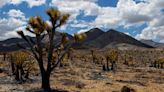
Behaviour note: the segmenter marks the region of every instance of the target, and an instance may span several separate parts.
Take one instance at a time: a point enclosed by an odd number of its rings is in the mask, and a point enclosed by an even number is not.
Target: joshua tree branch
[[[65,55],[67,53],[68,53],[70,47],[72,46],[73,42],[71,40],[70,45],[69,43],[67,47],[66,45],[66,48],[62,55],[61,56],[57,61],[55,65],[54,63],[54,66],[51,67],[51,72],[56,66],[57,68],[57,66],[61,61]]]

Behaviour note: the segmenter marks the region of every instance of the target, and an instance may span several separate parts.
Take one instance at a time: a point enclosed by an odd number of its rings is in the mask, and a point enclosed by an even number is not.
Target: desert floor
[[[73,66],[67,66],[59,68],[58,68],[54,71],[53,72],[51,76],[51,81],[50,79],[52,89],[64,90],[70,92],[121,92],[121,88],[124,86],[127,86],[133,89],[137,92],[164,92],[164,70],[162,69],[158,69],[150,67],[130,67],[123,65],[117,65],[117,70],[114,72],[111,71],[107,72],[102,71],[102,66],[89,62],[82,61],[78,60],[75,60],[77,61],[71,65]],[[41,81],[39,73],[34,75],[31,75],[29,80],[28,80],[24,83],[19,83],[15,81],[14,82],[14,78],[8,71],[10,67],[7,63],[1,62],[1,66],[0,67],[3,71],[0,75],[0,92],[30,92],[39,89],[41,85]]]

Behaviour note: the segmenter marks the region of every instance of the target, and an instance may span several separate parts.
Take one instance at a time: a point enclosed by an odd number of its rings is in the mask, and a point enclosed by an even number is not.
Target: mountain
[[[110,29],[110,30],[104,33],[95,39],[84,44],[85,46],[89,48],[89,47],[100,48],[104,48],[113,47],[119,44],[124,43],[140,47],[151,48],[153,47],[151,46],[150,46],[139,41],[133,38],[132,37],[120,32],[116,31],[112,29]]]
[[[94,28],[84,33],[88,36],[87,37],[85,41],[84,39],[84,43],[95,39],[101,35],[105,33],[105,32],[98,28]]]
[[[140,40],[141,42],[154,47],[160,48],[164,48],[164,43],[153,42],[155,41],[151,40],[148,40],[142,39]]]
[[[0,52],[15,51],[22,49],[16,45],[19,43],[21,46],[27,47],[28,49],[29,46],[25,40],[21,38],[9,38],[9,39],[2,41],[0,41]],[[62,37],[60,32],[56,32],[54,39],[54,44],[59,44],[60,42]],[[43,44],[46,43],[44,44],[48,43],[48,35],[47,35],[43,38],[42,42]],[[26,36],[28,39],[33,39],[31,40],[35,41],[35,38],[34,37]],[[67,34],[67,36],[69,39],[73,39],[73,37],[71,35]]]
[[[105,32],[98,28],[94,28],[84,33],[88,36],[87,37],[84,41],[78,43],[74,43],[73,46],[73,48],[108,48],[115,47],[119,48],[121,47],[125,48],[129,49],[128,48],[139,47],[152,48],[154,46],[154,42],[153,45],[149,44],[146,44],[139,41],[133,38],[132,37],[120,32],[116,31],[112,29],[106,32]],[[14,51],[19,50],[21,49],[17,46],[17,42],[18,43],[24,46],[28,47],[28,44],[21,38],[12,38],[2,41],[0,41],[0,50],[1,52],[8,51]],[[54,39],[54,42],[55,46],[58,46],[60,42],[62,37],[61,32],[56,32]],[[48,43],[48,39],[50,38],[46,34],[42,41],[43,45],[44,44]],[[69,34],[67,34],[67,37],[71,40],[73,40],[73,37]],[[30,37],[30,39],[35,40],[35,38],[28,36],[27,35],[28,40]]]
[[[21,44],[22,46],[25,46],[28,47],[28,44],[22,38],[9,38],[10,39],[4,40],[4,41],[0,41],[0,50],[1,52],[7,52],[7,51],[17,51],[17,50],[20,50],[21,48],[17,46],[18,43]],[[27,38],[31,38],[29,36],[26,36]],[[32,38],[32,37],[31,37]]]
[[[85,32],[85,33],[87,37],[84,41],[76,43],[73,44],[73,47],[76,48],[85,48],[85,45],[82,44],[84,44],[96,39],[96,38],[105,33],[105,32],[98,28],[95,28],[91,29],[89,31]]]

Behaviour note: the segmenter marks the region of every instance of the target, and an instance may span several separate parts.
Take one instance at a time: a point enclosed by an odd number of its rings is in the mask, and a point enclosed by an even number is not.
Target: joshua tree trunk
[[[6,53],[3,53],[4,58],[3,59],[5,62],[6,58]]]
[[[24,75],[24,71],[22,66],[17,66],[19,65],[16,66],[15,79],[18,81],[23,81],[22,75]]]
[[[102,67],[104,72],[105,70],[106,72],[106,68],[104,63]]]
[[[92,49],[91,52],[93,63],[95,63],[94,51]]]
[[[161,63],[161,67],[163,70],[163,65],[164,63]]]
[[[126,59],[125,58],[124,64],[127,65],[128,65],[128,63]]]
[[[15,66],[13,62],[11,60],[11,67],[13,76],[15,73]]]
[[[15,72],[16,68],[15,70],[15,64],[14,64],[12,55],[10,55],[10,61],[12,72],[13,76],[14,75],[16,71]]]
[[[154,61],[154,67],[157,68],[157,61]]]
[[[42,89],[46,92],[50,92],[51,91],[50,84],[50,73],[49,72],[45,72],[41,74],[42,78]]]
[[[117,62],[113,61],[111,63],[111,70],[114,71],[116,70],[116,63]]]
[[[109,68],[109,60],[107,60],[107,64],[106,69],[107,71],[111,70]]]
[[[50,92],[51,90],[50,83],[49,79],[50,81],[50,76],[51,70],[45,70],[44,65],[43,67],[43,62],[42,55],[38,60],[38,62],[40,70],[42,81],[41,87],[44,91],[45,92]],[[48,69],[49,69],[49,68],[48,67]]]
[[[25,75],[25,78],[28,79],[29,79],[29,73],[28,71]]]
[[[19,74],[19,69],[17,68],[16,67],[15,78],[18,82],[20,80],[19,76],[20,72]]]

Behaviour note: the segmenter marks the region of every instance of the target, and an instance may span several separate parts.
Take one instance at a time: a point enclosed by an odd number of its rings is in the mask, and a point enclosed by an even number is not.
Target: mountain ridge
[[[154,47],[160,48],[164,48],[164,43],[159,43],[152,40],[141,39],[140,41],[143,43],[147,44]]]
[[[91,46],[92,48],[92,46],[96,48],[96,47],[100,48],[104,48],[106,46],[110,44],[113,44],[126,43],[138,46],[141,47],[152,48],[154,47],[145,44],[133,38],[132,37],[125,34],[121,32],[119,32],[113,29],[110,29],[110,30],[106,32],[102,35],[94,40],[89,42],[84,45],[86,45],[90,47]]]
[[[128,47],[129,46],[132,46],[148,48],[153,48],[153,46],[146,44],[137,40],[136,39],[121,32],[119,32],[113,29],[111,29],[106,32],[105,32],[98,28],[93,28],[88,31],[84,33],[87,35],[86,41],[85,39],[84,41],[77,43],[73,44],[73,48],[78,48],[76,47],[81,48],[108,48],[120,46],[125,46],[126,43]],[[19,49],[16,44],[19,43],[20,43],[24,46],[28,46],[28,44],[21,38],[10,38],[3,41],[0,41],[0,51],[12,51],[19,50]],[[61,32],[56,32],[56,37],[55,35],[54,42],[55,44],[60,42],[61,36]],[[46,44],[48,40],[48,37],[45,37],[42,42]],[[67,35],[70,40],[74,40],[73,39],[72,35],[68,34]],[[27,36],[29,39],[30,37],[31,36]],[[34,39],[32,36],[31,38]],[[125,45],[122,45],[123,43]],[[120,43],[121,45],[119,45]]]

